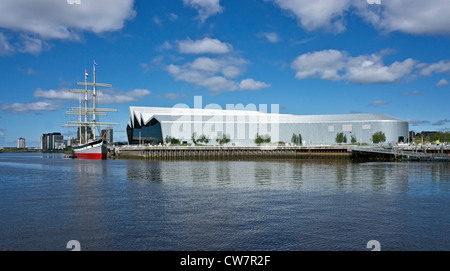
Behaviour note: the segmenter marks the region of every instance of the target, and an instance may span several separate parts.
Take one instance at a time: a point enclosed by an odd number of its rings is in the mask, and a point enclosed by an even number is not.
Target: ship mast
[[[93,110],[95,113],[96,97],[96,73],[95,66],[97,65],[94,59],[93,66]],[[96,137],[96,116],[94,113],[93,118],[93,134],[94,140]]]
[[[87,114],[88,100],[88,96],[87,80],[86,71],[85,73],[85,84],[84,101],[84,122],[87,123]],[[87,131],[87,127],[85,127],[85,142],[86,144],[88,140]],[[80,144],[81,142],[81,137],[80,139]],[[81,112],[81,107],[80,110]]]
[[[111,125],[119,125],[119,123],[98,122],[95,116],[107,116],[106,112],[117,112],[117,109],[98,108],[96,103],[97,95],[103,92],[97,91],[96,87],[107,87],[112,88],[112,84],[96,83],[96,73],[95,66],[97,65],[94,60],[93,67],[93,82],[91,83],[87,82],[88,73],[85,70],[85,81],[76,83],[78,85],[82,85],[86,88],[82,89],[71,89],[68,91],[80,94],[79,101],[79,107],[74,107],[65,114],[70,115],[78,115],[79,117],[77,122],[68,121],[68,124],[63,125],[63,127],[79,127],[80,144],[84,144],[88,143],[88,127],[93,127],[93,139],[96,140],[96,133],[95,131],[96,127],[107,127]],[[92,107],[88,107],[88,95],[92,93],[92,98],[93,102]],[[82,138],[81,127],[84,127],[84,143]],[[84,106],[82,108],[81,97],[84,93]],[[88,90],[88,86],[92,86],[92,90]],[[93,117],[91,122],[88,117]],[[84,121],[82,121],[82,117],[84,114]]]

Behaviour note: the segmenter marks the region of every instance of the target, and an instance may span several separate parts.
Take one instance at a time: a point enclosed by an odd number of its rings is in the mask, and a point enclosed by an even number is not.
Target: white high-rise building
[[[26,148],[26,140],[23,138],[18,138],[17,141],[17,148]]]

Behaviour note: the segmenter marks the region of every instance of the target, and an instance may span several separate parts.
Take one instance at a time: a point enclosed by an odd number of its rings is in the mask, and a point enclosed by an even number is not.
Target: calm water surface
[[[14,154],[2,153],[0,157],[0,250],[65,250],[68,240],[79,240],[82,250],[325,250],[367,250],[366,245],[369,240],[379,240],[382,250],[450,250],[450,178],[449,163],[352,163],[347,161],[329,160],[180,161],[115,160],[95,161],[64,159],[60,154]]]

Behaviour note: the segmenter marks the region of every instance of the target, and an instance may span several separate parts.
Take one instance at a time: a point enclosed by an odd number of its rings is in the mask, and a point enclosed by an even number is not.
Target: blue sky
[[[234,1],[212,0],[137,0],[0,0],[0,146],[15,146],[18,137],[26,138],[28,146],[39,146],[40,134],[59,131],[67,136],[76,134],[74,129],[60,127],[67,122],[75,120],[63,113],[78,103],[78,98],[66,91],[78,82],[83,81],[85,68],[92,75],[92,62],[97,61],[97,82],[112,83],[114,89],[104,89],[101,106],[120,110],[101,120],[121,123],[115,129],[115,140],[126,140],[125,128],[129,117],[128,106],[156,106],[171,107],[179,103],[194,106],[194,96],[203,96],[203,105],[214,103],[224,108],[229,104],[278,104],[281,113],[312,114],[384,113],[409,121],[410,129],[418,132],[426,130],[448,130],[450,125],[449,107],[450,85],[450,0],[314,0],[250,0]]]

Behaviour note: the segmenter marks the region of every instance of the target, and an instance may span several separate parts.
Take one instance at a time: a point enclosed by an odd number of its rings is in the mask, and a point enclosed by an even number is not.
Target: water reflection
[[[449,163],[356,163],[340,160],[259,160],[255,161],[210,161],[206,162],[198,161],[126,161],[127,176],[128,180],[173,183],[184,185],[193,185],[213,187],[218,186],[224,186],[243,189],[249,189],[256,187],[261,189],[268,188],[272,189],[310,191],[327,191],[331,192],[338,191],[346,192],[363,191],[397,191],[406,192],[417,191],[423,183],[433,181],[433,185],[448,189],[449,175]]]
[[[336,187],[340,190],[341,190],[345,189],[347,178],[347,171],[349,167],[348,166],[349,164],[344,165],[342,164],[338,164],[335,169],[336,173]]]
[[[276,170],[273,168],[268,167],[264,164],[260,165],[261,164],[258,164],[253,168],[254,172],[254,180],[257,185],[270,185],[272,178],[272,171]],[[281,178],[284,176],[278,176]]]
[[[127,179],[133,181],[142,181],[157,182],[162,182],[164,179],[162,175],[164,170],[160,168],[162,167],[160,162],[153,162],[131,161],[127,161]]]
[[[226,165],[220,164],[216,169],[216,179],[215,179],[219,185],[226,186],[231,184],[232,183],[231,176],[231,171],[230,167]]]
[[[375,166],[372,169],[371,175],[372,173],[371,179],[372,189],[375,191],[381,190],[385,190],[386,188],[386,169]]]
[[[292,175],[292,179],[291,177],[292,182],[296,187],[301,188],[303,181],[303,171],[302,167],[297,167],[293,166],[291,167]]]
[[[211,181],[210,178],[210,169],[209,162],[199,162],[194,165],[191,171],[191,181],[196,184],[207,184]]]

